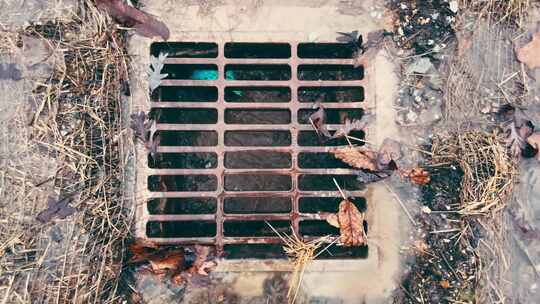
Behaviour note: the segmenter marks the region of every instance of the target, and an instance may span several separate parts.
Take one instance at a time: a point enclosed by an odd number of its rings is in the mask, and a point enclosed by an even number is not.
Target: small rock
[[[434,106],[427,110],[422,112],[418,117],[419,122],[423,124],[430,125],[438,121],[442,118],[442,109],[440,104],[438,104]]]
[[[449,6],[450,10],[455,13],[457,13],[459,9],[458,1],[454,0],[455,1],[450,1]]]
[[[428,72],[432,67],[434,67],[429,58],[423,57],[409,65],[407,69],[407,74],[414,74],[412,73],[424,74]]]
[[[410,122],[414,122],[418,119],[418,115],[413,111],[409,111],[406,115],[406,119]]]

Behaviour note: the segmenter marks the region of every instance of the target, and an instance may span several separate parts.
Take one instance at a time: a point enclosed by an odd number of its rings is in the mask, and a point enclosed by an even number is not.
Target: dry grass
[[[127,155],[126,148],[131,144],[124,131],[126,125],[122,116],[121,84],[127,80],[127,59],[123,34],[109,18],[101,13],[89,2],[84,2],[82,11],[70,22],[57,22],[29,28],[24,34],[42,38],[54,50],[63,50],[65,65],[55,65],[53,75],[46,81],[38,84],[34,91],[36,103],[30,123],[27,146],[36,148],[27,150],[20,160],[38,157],[54,160],[56,167],[41,181],[32,180],[35,170],[23,162],[10,166],[3,174],[10,187],[10,196],[4,197],[25,211],[11,219],[0,223],[0,243],[3,253],[0,259],[0,281],[5,289],[3,303],[120,303],[119,283],[124,255],[124,243],[130,232],[132,214],[129,207],[131,197],[126,197],[123,189]],[[34,217],[46,207],[44,199],[53,192],[61,196],[73,196],[72,204],[79,211],[67,220],[46,224],[39,224]],[[34,192],[41,195],[29,202]],[[54,240],[53,234],[59,235],[60,240]],[[28,123],[19,125],[28,130]],[[2,215],[10,211],[2,208]]]
[[[461,183],[461,205],[460,212],[464,215],[483,215],[502,210],[505,206],[511,194],[514,182],[517,175],[517,168],[515,163],[508,153],[501,136],[493,133],[487,133],[480,131],[464,131],[445,136],[436,137],[432,148],[434,164],[441,163],[458,163],[464,174]]]
[[[290,235],[285,235],[278,232],[274,227],[267,223],[271,228],[280,238],[284,244],[283,248],[285,252],[290,259],[294,267],[292,273],[291,277],[289,280],[289,287],[287,297],[290,304],[295,303],[298,295],[305,270],[308,265],[312,261],[321,253],[337,241],[339,238],[335,238],[332,242],[332,238],[328,236],[323,237],[307,242],[305,242],[298,237],[294,232]],[[327,246],[322,249],[320,248],[326,244]]]
[[[522,25],[528,11],[535,0],[461,0],[460,7],[481,12],[483,14],[493,15],[499,22],[505,22],[507,21],[514,22],[520,26]]]
[[[461,183],[459,212],[461,216],[461,226],[460,239],[467,240],[479,240],[474,257],[477,261],[475,298],[478,303],[506,303],[506,292],[509,286],[509,282],[506,278],[510,265],[508,252],[509,248],[504,210],[511,198],[512,190],[518,174],[517,165],[504,144],[503,138],[497,134],[473,130],[454,133],[442,136],[437,136],[434,140],[432,148],[433,155],[432,162],[434,166],[457,164],[463,173]]]

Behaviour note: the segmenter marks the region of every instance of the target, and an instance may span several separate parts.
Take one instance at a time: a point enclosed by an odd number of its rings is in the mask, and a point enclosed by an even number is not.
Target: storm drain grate
[[[152,94],[151,115],[158,123],[156,137],[160,142],[156,156],[148,156],[147,184],[150,195],[143,213],[144,236],[156,242],[166,244],[209,244],[217,246],[218,252],[229,258],[283,258],[280,240],[265,222],[281,232],[290,233],[291,228],[307,240],[327,234],[338,235],[339,231],[320,219],[319,212],[336,212],[341,198],[333,183],[333,177],[353,196],[360,210],[366,207],[364,186],[357,181],[354,170],[328,153],[333,146],[347,145],[346,139],[320,140],[309,121],[314,102],[319,101],[324,105],[330,130],[336,130],[346,119],[362,117],[366,83],[365,66],[354,67],[352,46],[332,43],[169,43],[153,43],[150,50],[155,57],[161,52],[169,54],[162,73],[170,74]],[[320,257],[326,258],[367,257],[367,247],[351,249],[334,247]],[[363,138],[363,132],[353,132],[352,136]]]

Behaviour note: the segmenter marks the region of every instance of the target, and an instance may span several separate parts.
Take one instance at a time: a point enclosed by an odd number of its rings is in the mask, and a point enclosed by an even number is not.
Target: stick
[[[397,195],[386,182],[387,181],[383,181],[383,183],[386,187],[391,193],[394,197],[399,203],[402,208],[406,214],[413,225],[416,226],[417,224],[412,216],[407,209],[404,204],[401,200]]]
[[[347,200],[347,197],[343,191],[340,187],[335,178],[333,178],[333,180],[335,184],[338,189],[344,200]]]

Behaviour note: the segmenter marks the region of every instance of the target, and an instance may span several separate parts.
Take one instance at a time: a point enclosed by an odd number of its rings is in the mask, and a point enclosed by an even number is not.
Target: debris
[[[134,132],[135,137],[139,139],[150,152],[153,157],[156,153],[160,142],[160,138],[155,136],[155,134],[157,131],[157,124],[156,120],[149,120],[147,114],[141,111],[139,113],[135,113],[131,115],[131,120],[130,127]]]
[[[401,148],[401,144],[393,139],[386,138],[381,145],[378,152],[377,159],[377,164],[378,168],[387,168],[393,161],[394,163],[402,157]]]
[[[296,300],[306,267],[307,265],[330,246],[333,245],[337,238],[332,241],[330,237],[326,236],[307,242],[302,241],[294,232],[290,235],[285,235],[278,232],[273,226],[266,222],[269,227],[280,237],[284,244],[283,249],[294,265],[293,272],[289,284],[289,289],[287,295],[290,304],[294,304]],[[325,243],[329,244],[321,250],[318,249]]]
[[[344,147],[338,148],[331,150],[335,157],[352,166],[359,169],[364,169],[374,171],[378,171],[377,160],[377,153],[369,150],[355,147]]]
[[[150,89],[150,94],[157,88],[161,85],[161,81],[169,75],[167,74],[160,74],[164,66],[164,62],[168,55],[167,53],[160,53],[158,57],[151,55],[150,60],[151,64],[147,72],[148,76],[148,80]]]
[[[166,247],[160,247],[155,244],[142,240],[138,240],[129,246],[132,255],[128,262],[132,264],[149,263],[152,274],[161,275],[166,274],[171,276],[172,283],[181,284],[190,284],[194,281],[204,281],[201,277],[206,277],[217,265],[212,254],[212,248],[207,246],[195,245],[191,251],[190,248]],[[195,255],[193,263],[190,266],[190,252]]]
[[[425,185],[429,183],[431,179],[429,173],[425,170],[424,169],[419,167],[415,167],[403,175],[409,178],[410,178],[411,182],[418,185]]]
[[[345,121],[345,124],[332,135],[332,138],[339,138],[345,136],[347,136],[351,131],[356,130],[364,130],[367,126],[370,120],[371,120],[371,116],[367,115],[365,115],[359,120],[351,120],[347,118]]]
[[[339,206],[339,210],[337,214],[337,219],[339,224],[340,232],[340,243],[347,247],[356,246],[362,246],[367,244],[367,236],[365,232],[363,224],[364,222],[364,214],[360,212],[354,204],[350,200],[344,199]]]
[[[426,74],[430,69],[434,69],[434,67],[430,59],[426,57],[422,57],[417,60],[408,66],[406,74],[414,74],[412,73],[421,74]]]
[[[450,282],[449,284],[448,280],[444,280],[440,281],[440,286],[444,288],[445,289],[451,288],[450,287]]]
[[[316,132],[319,136],[321,135],[327,137],[331,137],[331,135],[328,130],[326,126],[326,115],[324,109],[324,108],[320,102],[316,102],[318,103],[315,103],[314,107],[318,109],[317,111],[312,114],[309,118],[309,119],[313,126]]]
[[[154,17],[131,6],[125,3],[121,0],[96,0],[97,7],[105,11],[118,22],[126,26],[134,27],[137,33],[143,36],[150,38],[157,36],[161,36],[163,40],[168,40],[170,33],[169,29],[165,24]]]
[[[534,32],[532,40],[529,43],[522,47],[516,49],[517,59],[521,62],[527,65],[530,70],[540,67],[540,31],[539,31],[535,33]]]
[[[37,215],[36,219],[41,222],[44,223],[48,222],[55,218],[63,219],[71,215],[76,212],[76,209],[70,206],[69,203],[71,200],[71,196],[67,196],[61,199],[57,199],[57,198],[53,196],[48,196],[48,208],[42,211]]]
[[[537,151],[536,155],[536,159],[539,160],[540,160],[540,153],[537,152],[540,151],[540,134],[539,132],[535,132],[528,136],[527,138],[527,142]]]
[[[340,228],[339,221],[338,222],[338,217],[337,215],[332,213],[333,214],[329,214],[326,218],[327,223],[337,228]]]
[[[349,33],[340,32],[336,32],[341,35],[336,39],[338,42],[347,43],[353,45],[358,51],[361,55],[364,51],[363,42],[363,38],[361,34],[356,30],[353,31]]]
[[[523,111],[520,109],[512,106],[504,107],[504,111],[501,112],[502,115],[511,119],[511,122],[507,124],[504,128],[506,135],[506,145],[509,149],[511,154],[514,158],[519,158],[525,148],[527,139],[534,131],[534,127]]]

